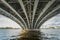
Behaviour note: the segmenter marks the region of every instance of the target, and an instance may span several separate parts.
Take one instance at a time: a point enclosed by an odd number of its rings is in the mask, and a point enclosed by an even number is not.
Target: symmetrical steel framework
[[[0,14],[5,16],[13,20],[17,23],[24,29],[39,29],[42,24],[49,19],[54,16],[58,14],[59,12],[60,14],[60,0],[0,0]]]

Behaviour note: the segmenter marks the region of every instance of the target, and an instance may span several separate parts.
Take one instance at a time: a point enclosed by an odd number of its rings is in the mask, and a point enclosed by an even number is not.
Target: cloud
[[[0,15],[0,27],[6,27],[6,26],[15,28],[16,26],[16,28],[19,27],[20,27],[17,23],[6,17],[2,15]]]
[[[50,26],[60,26],[60,14],[59,14],[55,16],[50,19],[43,24],[42,27],[43,25]]]

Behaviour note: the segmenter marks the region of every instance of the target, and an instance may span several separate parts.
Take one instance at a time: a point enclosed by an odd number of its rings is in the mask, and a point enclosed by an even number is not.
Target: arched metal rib
[[[17,23],[24,29],[25,29],[23,24],[20,22],[22,21],[20,21],[12,15],[6,11],[1,8],[0,9],[0,14],[1,14],[13,20]]]
[[[25,9],[24,5],[22,1],[23,0],[18,0],[18,1],[20,4],[26,17],[27,19],[28,27],[30,27],[29,21],[26,10]]]
[[[37,26],[38,29],[39,27],[39,26],[43,20],[45,20],[48,16],[52,14],[53,16],[54,13],[52,12],[54,12],[59,9],[60,9],[60,5],[55,8],[53,9],[55,10],[53,10],[46,15],[39,23]],[[58,14],[58,13],[57,12],[57,14]]]
[[[32,22],[32,28],[33,26],[34,17],[35,15],[38,4],[39,0],[35,0],[33,10]]]
[[[3,3],[13,11],[16,15],[20,17],[20,18],[24,23],[26,28],[27,26],[27,25],[24,20],[15,9],[10,6],[5,0],[1,0],[2,4]]]
[[[34,28],[36,26],[39,19],[46,11],[56,0],[53,0],[49,1],[43,10],[38,17],[35,23]]]

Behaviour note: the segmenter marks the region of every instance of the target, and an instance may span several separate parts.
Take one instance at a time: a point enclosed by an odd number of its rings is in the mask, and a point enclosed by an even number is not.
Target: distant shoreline
[[[7,28],[10,29],[21,29],[19,28]],[[6,28],[0,28],[1,29],[8,29]]]
[[[60,29],[60,28],[39,28],[42,29]]]

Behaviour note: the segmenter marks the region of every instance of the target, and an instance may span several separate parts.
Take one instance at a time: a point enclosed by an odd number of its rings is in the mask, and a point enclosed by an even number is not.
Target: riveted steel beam
[[[59,5],[56,7],[44,17],[37,25],[37,28],[39,28],[39,26],[43,20],[44,21],[47,17],[52,18],[48,16],[53,15],[59,14],[57,12],[56,14],[53,12],[56,12],[56,10],[60,10],[60,5]]]
[[[26,17],[28,25],[27,27],[30,27],[28,16],[25,8],[22,0],[18,0],[18,1],[20,4]]]
[[[26,28],[26,26],[27,26],[25,21],[24,20],[14,8],[8,4],[5,0],[1,0],[2,3],[6,5],[4,6],[6,6],[12,10],[18,17],[19,15],[19,17],[24,23]]]
[[[43,10],[38,17],[35,23],[34,27],[36,27],[38,21],[41,17],[46,11],[56,0],[52,0],[48,2],[46,6],[45,6]]]
[[[20,22],[22,21],[20,21],[15,17],[6,11],[1,8],[0,9],[0,14],[5,16],[11,19],[17,23],[24,29],[25,29],[23,24]]]

